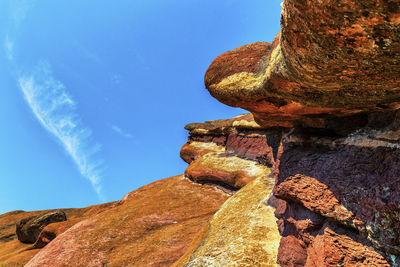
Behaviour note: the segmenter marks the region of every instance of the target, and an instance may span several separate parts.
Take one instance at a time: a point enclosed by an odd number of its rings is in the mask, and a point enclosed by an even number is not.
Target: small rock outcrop
[[[26,243],[35,243],[41,232],[46,226],[52,223],[59,222],[67,220],[66,214],[61,210],[57,210],[40,215],[23,219],[16,225],[16,233],[19,241]]]
[[[184,174],[190,179],[197,182],[205,183],[209,182],[222,184],[236,190],[241,188],[256,178],[265,175],[274,164],[277,156],[280,139],[282,132],[281,128],[266,129],[257,124],[251,114],[244,114],[228,120],[224,120],[208,121],[203,124],[201,123],[189,124],[185,128],[190,131],[188,141],[181,149],[181,156],[189,165]]]

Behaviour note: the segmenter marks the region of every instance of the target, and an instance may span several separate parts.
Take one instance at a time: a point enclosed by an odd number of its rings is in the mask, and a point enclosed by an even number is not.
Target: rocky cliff
[[[395,1],[329,1],[297,1],[285,0],[282,6],[281,31],[272,43],[256,43],[244,46],[228,52],[216,58],[206,73],[205,84],[210,93],[221,102],[251,111],[257,123],[267,131],[273,127],[282,127],[282,137],[273,169],[276,179],[274,196],[279,199],[276,213],[281,238],[277,262],[283,266],[400,266],[400,207],[398,163],[399,143],[400,15],[399,3]]]
[[[246,109],[251,112],[234,118],[188,124],[185,128],[189,131],[188,142],[181,148],[181,158],[189,164],[185,174],[156,182],[130,193],[120,201],[81,209],[34,212],[13,212],[0,215],[0,265],[53,266],[329,266],[400,266],[400,3],[392,0],[299,1],[284,0],[280,32],[272,43],[260,42],[240,47],[217,57],[206,72],[205,83],[210,94],[225,104]]]
[[[272,170],[278,152],[270,146],[278,147],[282,132],[278,129],[264,129],[255,123],[251,113],[231,119],[186,125],[190,135],[187,143],[182,146],[181,158],[190,163],[184,175],[173,177],[150,184],[128,194],[121,201],[80,209],[72,209],[52,211],[20,212],[7,213],[0,216],[1,242],[0,257],[0,266],[172,266],[196,266],[241,263],[255,265],[265,265],[276,264],[280,237],[274,214],[275,208],[268,204],[275,184],[275,179]],[[20,228],[33,233],[40,229],[40,233],[31,235],[29,240],[23,239],[16,235]],[[58,222],[51,222],[48,218],[57,218],[61,213],[66,215]]]

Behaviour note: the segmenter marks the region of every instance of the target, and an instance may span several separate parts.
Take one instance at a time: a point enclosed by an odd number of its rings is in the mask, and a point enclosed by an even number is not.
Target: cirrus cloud
[[[83,124],[77,113],[77,105],[63,84],[54,78],[51,69],[50,64],[46,62],[40,62],[33,72],[28,75],[22,76],[18,79],[18,83],[23,93],[25,100],[42,127],[52,134],[62,146],[68,155],[70,156],[77,167],[81,175],[89,180],[100,199],[104,199],[101,186],[101,170],[103,165],[102,161],[95,159],[95,155],[101,147],[97,144],[91,144],[90,140],[91,134],[91,130]]]

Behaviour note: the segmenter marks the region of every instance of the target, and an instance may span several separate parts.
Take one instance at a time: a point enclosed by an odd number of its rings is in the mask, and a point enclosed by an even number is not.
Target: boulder
[[[26,243],[35,243],[41,231],[49,224],[56,222],[67,221],[66,213],[60,210],[56,210],[40,215],[23,219],[16,225],[16,233],[19,241]]]

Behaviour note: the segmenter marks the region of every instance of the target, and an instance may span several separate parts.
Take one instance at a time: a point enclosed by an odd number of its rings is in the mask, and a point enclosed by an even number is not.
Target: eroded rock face
[[[314,133],[311,137],[309,131],[299,130],[287,135],[283,140],[284,147],[279,167],[278,184],[275,190],[275,196],[286,201],[290,209],[307,210],[309,218],[314,217],[320,219],[312,227],[303,229],[298,226],[300,220],[298,216],[288,216],[284,211],[277,214],[281,219],[281,229],[283,233],[304,243],[304,249],[309,257],[307,261],[314,261],[317,255],[326,258],[325,264],[329,265],[339,261],[317,252],[326,253],[317,248],[324,244],[325,248],[341,251],[343,258],[338,264],[349,264],[359,258],[361,264],[371,264],[371,266],[398,265],[400,253],[400,194],[400,170],[398,164],[400,160],[399,145],[399,112],[394,112],[390,117],[394,120],[383,128],[372,127],[380,114],[371,114],[365,127],[343,137],[339,136],[325,136]],[[333,248],[332,238],[345,235],[349,237],[355,242],[346,244],[347,248],[353,243],[351,251],[341,248]],[[291,249],[285,246],[285,241],[281,243],[282,251]],[[355,255],[353,251],[369,251],[368,253]],[[381,123],[384,123],[387,114],[383,113]],[[328,222],[330,227],[324,228]],[[287,257],[281,252],[282,258]]]
[[[277,128],[265,129],[256,123],[251,114],[244,114],[229,120],[224,120],[208,121],[203,124],[197,123],[187,125],[186,129],[190,130],[190,134],[188,142],[183,146],[180,153],[183,160],[190,164],[185,172],[185,176],[194,181],[202,183],[210,182],[224,185],[236,190],[241,188],[253,180],[264,175],[269,172],[269,168],[273,166],[277,158],[278,150],[282,133],[282,128]]]
[[[281,30],[272,43],[255,43],[232,50],[216,58],[205,75],[205,84],[211,95],[223,103],[251,111],[259,130],[263,132],[277,125],[284,133],[280,148],[275,150],[272,163],[277,183],[274,195],[282,200],[276,212],[279,227],[282,237],[277,260],[283,266],[400,266],[400,228],[399,147],[400,119],[398,110],[400,106],[400,5],[398,1],[360,0],[335,1],[331,0],[307,1],[285,0],[282,5]],[[261,152],[264,142],[256,142],[254,147],[248,147],[250,153],[239,153],[244,157]]]
[[[21,242],[28,243],[35,243],[39,235],[44,228],[49,224],[57,222],[66,221],[67,219],[66,215],[62,210],[57,210],[33,217],[29,217],[21,220],[16,226],[16,233],[18,238]]]

